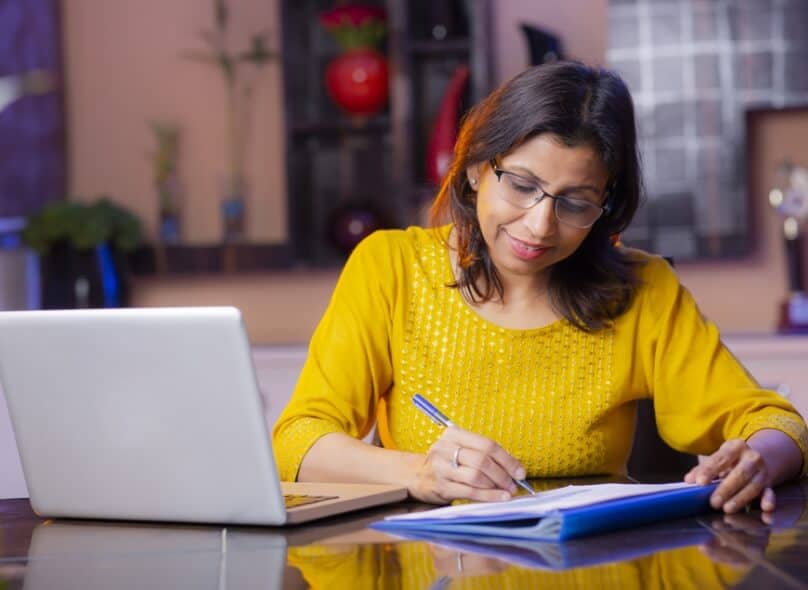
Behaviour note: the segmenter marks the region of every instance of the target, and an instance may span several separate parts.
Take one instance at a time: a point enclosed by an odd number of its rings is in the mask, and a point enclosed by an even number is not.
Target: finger
[[[487,502],[506,501],[511,499],[511,495],[506,491],[495,489],[480,489],[461,482],[445,479],[439,479],[436,483],[436,494],[445,502],[457,499],[466,499]]]
[[[771,520],[770,513],[774,511],[776,507],[776,495],[772,488],[766,486],[761,498],[761,509],[763,510],[764,514],[762,518],[767,524],[772,524],[766,521],[768,516],[768,520]]]
[[[748,505],[761,495],[766,486],[766,474],[762,472],[758,472],[740,491],[730,498],[723,504],[723,508],[726,513],[734,513]]]
[[[714,508],[724,507],[726,512],[733,512],[743,507],[761,494],[768,483],[768,475],[765,463],[760,453],[747,447],[743,453],[740,460],[722,482],[711,497],[711,503]]]
[[[450,427],[447,431],[454,430],[451,440],[459,444],[465,448],[470,448],[490,457],[507,473],[509,477],[523,480],[526,474],[524,468],[519,461],[502,448],[499,444],[484,436],[454,427]]]
[[[724,443],[716,452],[706,458],[692,470],[694,474],[693,478],[695,482],[704,485],[709,483],[718,477],[727,473],[737,463],[746,447],[742,441],[738,439],[733,439]]]
[[[476,450],[466,447],[455,445],[448,460],[442,453],[440,461],[434,462],[432,469],[440,478],[465,484],[471,487],[482,489],[498,489],[508,491],[512,496],[516,491],[516,486],[504,470],[489,458],[482,455]]]
[[[477,487],[496,487],[508,491],[512,494],[516,492],[516,486],[509,474],[490,456],[471,448],[462,448],[458,462],[468,479],[463,480]]]
[[[711,497],[711,505],[715,508],[723,507],[724,503],[744,489],[755,476],[758,472],[765,471],[765,466],[759,453],[751,449],[747,448],[736,464],[729,473],[722,481]],[[758,495],[762,491],[763,485],[758,491]]]

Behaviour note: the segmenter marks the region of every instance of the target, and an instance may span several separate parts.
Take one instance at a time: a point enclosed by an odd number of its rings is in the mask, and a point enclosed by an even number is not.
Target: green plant
[[[342,49],[346,51],[354,49],[376,47],[385,35],[385,22],[386,14],[384,9],[380,7],[357,4],[350,4],[346,5],[340,5],[320,13],[320,22],[323,27],[332,34]]]
[[[128,210],[115,204],[104,196],[91,203],[64,201],[54,202],[28,217],[22,236],[24,243],[42,256],[46,255],[55,244],[66,243],[78,250],[88,250],[106,242],[118,250],[125,252],[133,250],[140,243],[142,231],[140,220]]]
[[[241,52],[231,51],[228,47],[227,38],[229,19],[229,10],[226,0],[214,0],[214,29],[201,31],[199,35],[210,51],[188,51],[183,54],[187,58],[214,64],[220,69],[226,84],[227,94],[227,108],[230,161],[229,175],[233,186],[231,192],[237,193],[242,189],[239,185],[243,175],[244,155],[254,81],[240,77],[240,65],[250,65],[261,68],[279,55],[267,47],[269,33],[265,32],[251,34],[248,48]]]
[[[180,128],[172,122],[155,121],[150,124],[157,143],[157,149],[150,154],[154,172],[154,181],[159,195],[160,213],[175,213],[178,205],[176,201],[178,188],[176,175],[179,156],[180,138]]]

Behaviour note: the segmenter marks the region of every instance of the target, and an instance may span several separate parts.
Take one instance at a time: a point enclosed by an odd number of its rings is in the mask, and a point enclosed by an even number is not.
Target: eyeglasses
[[[604,213],[608,212],[608,206],[601,207],[585,199],[568,196],[555,196],[548,193],[533,181],[511,172],[500,169],[495,160],[491,160],[490,164],[501,187],[500,196],[509,203],[522,209],[530,209],[548,197],[554,201],[554,213],[559,222],[581,229],[590,228]]]

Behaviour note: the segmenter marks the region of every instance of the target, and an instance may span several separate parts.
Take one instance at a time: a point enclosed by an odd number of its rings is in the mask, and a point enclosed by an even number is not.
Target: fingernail
[[[697,478],[697,483],[701,485],[705,485],[709,483],[709,479],[706,475],[702,475]]]
[[[711,504],[713,508],[720,508],[723,503],[723,498],[719,495],[713,495],[711,499]]]
[[[520,467],[515,471],[514,477],[517,479],[524,479],[526,475],[526,472],[524,468]]]
[[[501,495],[501,500],[503,501],[507,501],[511,499],[511,494],[507,492],[503,492]]]
[[[513,495],[517,490],[516,486],[514,483],[510,483],[508,487],[508,490],[511,495]]]
[[[729,501],[725,506],[725,510],[730,511],[736,510],[735,509],[737,505],[735,501]]]

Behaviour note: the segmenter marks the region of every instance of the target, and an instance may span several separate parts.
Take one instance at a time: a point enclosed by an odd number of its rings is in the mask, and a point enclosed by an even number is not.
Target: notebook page
[[[531,496],[521,496],[505,502],[475,503],[443,507],[421,512],[390,516],[384,519],[390,521],[422,520],[431,519],[453,519],[465,517],[482,517],[486,516],[499,517],[515,514],[521,514],[527,516],[543,516],[557,510],[584,506],[609,500],[699,486],[697,484],[678,482],[663,484],[614,484],[572,485]]]

